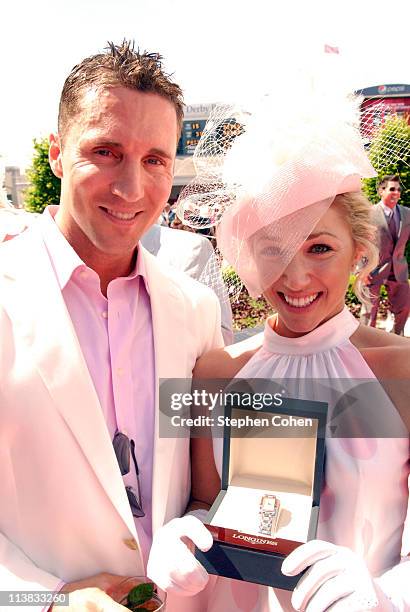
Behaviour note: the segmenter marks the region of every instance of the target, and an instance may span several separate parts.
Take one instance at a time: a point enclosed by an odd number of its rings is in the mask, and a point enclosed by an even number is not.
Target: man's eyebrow
[[[174,156],[168,152],[163,149],[159,148],[153,148],[149,150],[148,155],[158,155],[164,157],[169,160],[172,161],[174,158]]]
[[[315,232],[309,235],[306,239],[307,240],[309,240],[317,238],[320,236],[324,235],[328,235],[334,238],[338,239],[338,236],[330,232],[324,230],[324,231]]]
[[[98,137],[90,139],[90,141],[93,145],[94,146],[102,147],[106,146],[110,146],[120,148],[122,148],[122,144],[118,142],[110,140],[101,140]]]

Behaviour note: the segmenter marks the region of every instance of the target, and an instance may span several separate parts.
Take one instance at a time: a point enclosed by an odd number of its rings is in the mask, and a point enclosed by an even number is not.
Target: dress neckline
[[[307,334],[296,338],[290,338],[279,335],[272,328],[269,323],[270,318],[266,322],[265,326],[263,347],[270,352],[278,354],[306,355],[320,353],[339,346],[348,340],[358,327],[359,323],[345,306],[342,311],[318,327]]]

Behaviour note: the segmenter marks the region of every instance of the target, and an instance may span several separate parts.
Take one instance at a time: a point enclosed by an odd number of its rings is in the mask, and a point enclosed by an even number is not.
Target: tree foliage
[[[394,115],[386,118],[383,126],[377,135],[370,144],[369,153],[369,158],[377,173],[377,177],[363,180],[363,191],[371,202],[376,203],[381,200],[377,192],[377,185],[384,175],[399,175],[402,188],[400,204],[410,207],[410,126],[404,119]]]
[[[34,151],[31,168],[27,171],[27,176],[30,182],[30,187],[26,190],[25,197],[25,208],[30,212],[36,212],[41,213],[48,204],[59,204],[61,187],[60,180],[52,173],[48,159],[49,143],[47,138],[38,139],[33,139]]]

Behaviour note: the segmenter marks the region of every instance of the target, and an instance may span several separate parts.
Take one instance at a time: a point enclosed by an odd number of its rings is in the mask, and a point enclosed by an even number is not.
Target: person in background
[[[228,295],[212,245],[208,239],[191,231],[175,232],[170,228],[154,224],[142,238],[141,243],[151,254],[155,255],[160,264],[168,265],[184,272],[193,278],[204,283],[214,291],[220,303],[221,311],[221,329],[225,345],[233,344],[232,312]]]
[[[36,213],[29,213],[23,209],[18,209],[6,202],[0,201],[0,243],[7,241],[23,232],[29,226],[33,220],[38,219],[39,215]]]
[[[176,215],[172,221],[171,220],[170,227],[172,229],[176,229],[185,231],[190,232],[195,232],[195,229],[185,224],[184,224]]]
[[[169,218],[170,206],[168,202],[158,219],[157,223],[162,226],[168,227],[169,225]]]
[[[383,177],[379,184],[378,190],[381,200],[373,209],[372,219],[378,230],[378,241],[380,254],[378,265],[369,275],[369,281],[368,285],[371,297],[371,303],[363,306],[361,318],[362,322],[375,328],[380,299],[381,286],[385,285],[394,319],[393,333],[403,335],[405,326],[410,310],[410,301],[409,272],[405,252],[406,246],[410,237],[410,209],[399,204],[401,193],[400,179],[398,175],[389,175]]]

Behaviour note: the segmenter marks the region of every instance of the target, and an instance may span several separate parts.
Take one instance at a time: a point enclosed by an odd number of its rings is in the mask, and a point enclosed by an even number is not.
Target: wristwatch
[[[268,494],[264,494],[261,499],[260,504],[260,519],[259,532],[264,535],[275,537],[280,511],[280,503],[278,498],[274,495]]]

